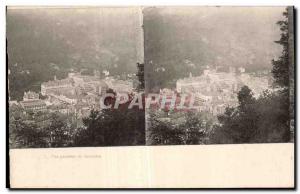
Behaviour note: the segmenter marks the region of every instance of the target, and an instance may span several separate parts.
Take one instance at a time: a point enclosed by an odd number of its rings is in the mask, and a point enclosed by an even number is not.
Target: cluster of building
[[[83,75],[77,72],[70,72],[66,78],[57,80],[55,76],[53,80],[41,84],[41,94],[29,91],[24,93],[23,101],[17,103],[26,111],[58,111],[67,114],[74,113],[79,117],[84,117],[89,115],[90,110],[95,110],[100,109],[100,100],[102,96],[106,94],[109,89],[113,90],[116,94],[123,93],[127,94],[134,93],[133,81],[126,81],[107,76],[101,80],[99,73],[94,72],[94,75]],[[252,90],[254,97],[258,97],[265,90],[270,88],[271,76],[263,73],[256,74],[252,73],[246,73],[244,68],[237,68],[229,67],[228,71],[220,70],[217,67],[213,68],[207,67],[201,76],[194,76],[190,73],[189,77],[177,80],[176,85],[176,91],[165,88],[160,91],[161,95],[170,98],[176,93],[176,104],[180,104],[180,97],[184,94],[192,94],[198,111],[202,111],[209,112],[215,115],[223,113],[226,107],[233,107],[238,105],[237,94],[245,84]]]
[[[35,92],[30,91],[24,93],[23,101],[19,102],[22,108],[26,111],[43,111],[47,110],[51,112],[56,111],[67,114],[74,113],[80,118],[87,116],[92,109],[100,109],[100,98],[110,89],[117,93],[133,93],[133,86],[132,82],[113,78],[114,77],[106,77],[101,79],[96,72],[94,76],[88,75],[82,75],[81,73],[73,72],[68,74],[68,77],[64,79],[56,79],[56,77],[52,80],[41,84],[41,90],[40,94]]]
[[[30,92],[25,92],[23,97],[23,101],[20,102],[20,104],[25,110],[36,111],[44,111],[46,108],[46,103],[42,100],[39,99],[39,94],[34,92],[28,91]]]
[[[254,97],[258,97],[264,90],[269,89],[270,83],[270,76],[264,74],[256,75],[249,73],[245,73],[245,68],[237,68],[229,67],[229,71],[225,72],[218,71],[218,68],[211,68],[207,67],[201,76],[194,77],[190,74],[188,78],[181,79],[176,82],[176,91],[179,93],[192,93],[199,107],[199,111],[206,111],[210,112],[215,115],[219,114],[224,112],[225,108],[229,106],[232,107],[237,106],[238,102],[237,95],[238,91],[245,85],[246,85],[253,91]]]

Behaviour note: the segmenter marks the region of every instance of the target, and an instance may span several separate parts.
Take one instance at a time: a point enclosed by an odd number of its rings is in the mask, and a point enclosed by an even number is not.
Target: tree
[[[47,143],[45,139],[45,134],[41,127],[35,122],[32,119],[32,115],[33,113],[28,114],[24,114],[22,109],[20,106],[14,105],[10,105],[9,110],[9,142],[10,148],[21,148],[42,147],[47,147]]]
[[[180,126],[181,129],[185,130],[185,135],[186,133],[185,140],[185,144],[202,144],[207,134],[209,128],[210,127],[206,125],[207,121],[202,118],[201,119],[201,114],[199,114],[191,112],[187,112],[185,116],[185,123]]]
[[[293,78],[294,72],[294,66],[293,61],[294,54],[292,49],[289,49],[289,47],[293,48],[293,41],[293,34],[289,30],[289,25],[293,25],[293,16],[289,17],[292,13],[290,9],[290,12],[288,7],[285,12],[283,12],[284,19],[276,23],[280,26],[281,36],[279,40],[275,42],[281,45],[283,49],[281,55],[278,60],[272,60],[273,67],[272,71],[274,79],[274,86],[280,89],[278,92],[280,100],[278,102],[283,110],[285,110],[285,116],[281,116],[282,124],[287,126],[290,131],[290,126],[291,120],[293,124],[294,116],[294,88],[289,88],[294,86],[294,76]],[[292,81],[292,85],[290,85],[290,81]],[[289,24],[289,20],[292,22]],[[291,73],[290,68],[292,71]]]
[[[47,143],[45,139],[45,134],[43,130],[38,127],[35,123],[23,121],[19,119],[17,119],[13,121],[15,123],[11,124],[10,127],[11,136],[13,139],[14,143],[12,143],[12,147],[17,148],[38,148],[47,147]]]
[[[267,142],[271,143],[280,142],[290,142],[290,130],[289,123],[286,121],[289,120],[289,115],[287,114],[288,110],[283,105],[282,101],[286,100],[284,95],[281,93],[277,93],[265,92],[259,99],[257,99],[256,105],[257,109],[259,112],[259,118],[257,126],[258,126],[257,134],[255,138],[256,142],[261,142],[259,143]]]
[[[68,125],[65,121],[67,119],[60,117],[60,115],[55,114],[51,114],[50,117],[50,124],[44,130],[47,135],[47,139],[49,144],[49,147],[64,147],[72,144],[72,137],[73,136],[72,131]]]
[[[289,38],[288,27],[288,11],[287,8],[285,12],[283,12],[283,17],[284,15],[285,19],[277,22],[277,23],[280,27],[281,32],[281,36],[279,40],[275,42],[283,46],[282,55],[277,60],[273,59],[272,61],[273,67],[272,72],[274,79],[275,87],[282,87],[284,88],[289,86],[289,52],[288,47],[289,43],[288,42]]]
[[[148,130],[150,134],[148,141],[153,145],[164,145],[197,144],[203,144],[205,141],[209,131],[211,123],[207,118],[204,118],[203,113],[188,112],[183,115],[179,114],[178,118],[174,115],[178,114],[173,112],[166,118],[162,115],[159,115],[158,112],[151,112],[149,121]]]
[[[129,109],[130,99],[129,102],[123,104],[117,109],[104,109],[100,111],[96,111],[92,110],[90,116],[83,120],[84,127],[78,131],[74,142],[74,146],[106,146],[145,145],[145,115],[143,110],[136,108]],[[105,103],[110,103],[114,106],[115,98],[111,98],[106,100]]]
[[[138,73],[137,71],[136,75],[138,78],[139,83],[137,87],[137,90],[140,91],[144,90],[145,89],[145,85],[144,72],[144,64],[140,63],[137,63]]]
[[[253,96],[253,94],[251,90],[248,86],[243,86],[239,92],[237,96],[239,103],[239,109],[242,111],[247,111],[248,108],[250,108],[249,105],[253,104],[255,100]]]
[[[235,108],[231,107],[226,108],[225,113],[218,116],[219,124],[214,126],[213,131],[210,136],[210,143],[266,143],[285,142],[289,142],[290,138],[290,130],[287,121],[289,117],[287,113],[288,111],[281,102],[285,100],[284,94],[280,93],[266,91],[257,99],[253,98],[251,90],[243,87],[238,94],[239,106]]]
[[[253,97],[252,92],[247,86],[241,88],[238,94],[239,106],[236,108],[226,108],[225,113],[218,116],[218,121],[219,119],[220,124],[215,126],[214,131],[211,138],[213,143],[249,143],[255,141],[254,137],[256,137],[258,127],[258,123],[259,115],[255,102],[255,98]]]
[[[149,139],[146,140],[152,145],[175,145],[186,144],[184,143],[184,139],[185,133],[184,135],[184,130],[179,127],[175,127],[170,121],[164,119],[154,112],[150,112],[148,128],[147,129],[149,132]]]

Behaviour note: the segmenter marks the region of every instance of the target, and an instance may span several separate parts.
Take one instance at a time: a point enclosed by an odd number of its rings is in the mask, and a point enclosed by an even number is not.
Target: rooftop
[[[39,106],[46,106],[46,103],[44,101],[40,100],[34,100],[32,101],[21,101],[20,104],[24,107]]]
[[[68,85],[72,84],[72,79],[68,78],[60,80],[54,80],[42,83],[42,85],[46,86],[47,87],[55,86]]]

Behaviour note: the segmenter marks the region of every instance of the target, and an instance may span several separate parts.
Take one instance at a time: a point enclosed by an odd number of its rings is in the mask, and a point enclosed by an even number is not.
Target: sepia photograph
[[[156,93],[157,97],[151,96],[154,105],[147,109],[146,145],[208,144],[266,143],[274,143],[293,142],[294,126],[293,65],[294,51],[290,44],[293,42],[290,22],[293,20],[293,8],[279,7],[159,7],[157,8],[144,8],[145,56],[145,73],[146,93]]]
[[[30,148],[100,146],[118,146],[145,145],[145,122],[144,111],[136,108],[128,109],[129,104],[123,103],[124,99],[122,94],[126,94],[128,98],[141,92],[138,70],[143,56],[141,23],[142,19],[140,8],[54,8],[35,8],[7,7],[7,45],[9,100],[9,140],[10,148]],[[117,108],[110,109],[103,105],[119,103]]]
[[[126,6],[122,7],[86,6],[6,6],[6,61],[7,151],[9,174],[9,187],[14,188],[277,188],[294,188],[295,114],[295,10],[293,6]]]
[[[9,100],[9,138],[10,148],[105,146],[151,145],[204,144],[267,143],[293,142],[294,125],[293,112],[293,49],[289,45],[292,40],[289,21],[293,19],[293,9],[284,7],[175,7],[119,8],[33,8],[9,7],[7,11],[7,45]]]

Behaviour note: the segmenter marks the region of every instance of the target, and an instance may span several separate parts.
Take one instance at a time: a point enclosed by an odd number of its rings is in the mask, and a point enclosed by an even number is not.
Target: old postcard
[[[295,104],[294,83],[294,7],[160,7],[8,7],[6,16],[7,58],[8,117],[10,176],[9,187],[14,188],[279,188],[294,188],[294,108]]]

